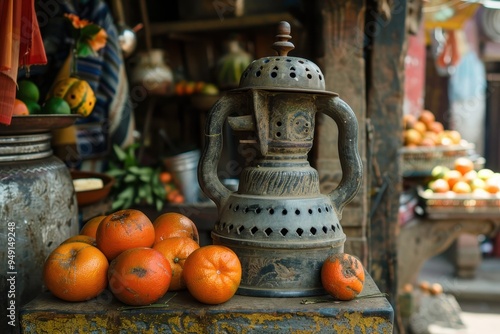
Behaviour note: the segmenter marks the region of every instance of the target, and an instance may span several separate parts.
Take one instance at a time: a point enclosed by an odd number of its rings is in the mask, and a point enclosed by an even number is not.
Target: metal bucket
[[[0,327],[0,332],[6,332],[7,328],[12,329],[9,323],[13,319],[17,329],[21,306],[35,298],[43,289],[43,279],[42,275],[44,262],[51,251],[67,238],[78,233],[78,206],[70,172],[63,162],[52,154],[50,143],[51,137],[50,132],[24,135],[0,135],[0,246],[0,304],[2,321]]]
[[[184,203],[195,203],[199,202],[202,193],[198,182],[197,171],[200,154],[200,150],[194,150],[186,152],[174,156],[168,157],[164,159],[164,164],[167,170],[171,172],[174,181],[181,191],[185,199]]]

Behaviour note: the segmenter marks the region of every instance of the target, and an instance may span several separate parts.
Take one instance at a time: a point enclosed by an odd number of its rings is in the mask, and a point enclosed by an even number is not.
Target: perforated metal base
[[[242,264],[242,280],[237,294],[254,296],[291,297],[319,295],[324,294],[320,277],[321,267],[324,261],[329,255],[343,252],[345,239],[346,238],[329,198],[323,195],[305,198],[267,198],[259,196],[232,195],[225,204],[221,213],[221,218],[212,233],[213,243],[227,246],[235,251]]]

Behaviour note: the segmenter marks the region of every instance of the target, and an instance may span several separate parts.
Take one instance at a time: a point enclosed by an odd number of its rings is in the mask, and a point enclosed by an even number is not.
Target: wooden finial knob
[[[289,51],[294,49],[294,44],[288,41],[292,38],[290,34],[291,30],[290,24],[285,21],[281,21],[278,27],[278,33],[276,36],[276,42],[274,42],[272,48],[277,51],[278,56],[287,56]]]

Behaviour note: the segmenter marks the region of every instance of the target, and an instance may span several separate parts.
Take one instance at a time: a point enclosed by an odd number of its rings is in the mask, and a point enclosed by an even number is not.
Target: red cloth
[[[0,0],[0,123],[9,125],[11,121],[16,90],[18,70],[19,66],[42,65],[47,63],[45,51],[36,15],[35,6],[35,0]]]

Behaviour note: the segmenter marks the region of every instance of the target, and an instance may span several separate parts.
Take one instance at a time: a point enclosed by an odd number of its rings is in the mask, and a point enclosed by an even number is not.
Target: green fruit
[[[41,113],[44,114],[71,114],[71,109],[69,105],[66,100],[60,97],[50,97],[44,104],[41,109]]]
[[[432,169],[431,174],[434,180],[435,179],[443,178],[445,175],[449,170],[449,168],[444,166],[439,165],[437,166],[436,166]]]
[[[27,100],[25,101],[24,101],[29,111],[29,114],[40,114],[41,112],[41,105],[36,102],[31,100]]]
[[[204,85],[200,92],[200,94],[207,95],[217,95],[219,94],[219,90],[217,86],[213,84],[209,83],[208,83]]]
[[[25,79],[18,81],[18,86],[19,88],[16,94],[16,98],[17,98],[25,102],[27,101],[31,101],[38,102],[40,95],[39,89],[38,88],[35,83],[29,80]]]
[[[476,178],[472,180],[470,185],[471,185],[472,190],[481,189],[485,189],[486,185],[486,181],[480,178]]]
[[[493,176],[494,173],[491,169],[487,169],[486,168],[479,170],[477,173],[477,177],[485,181],[486,180],[492,176]]]

